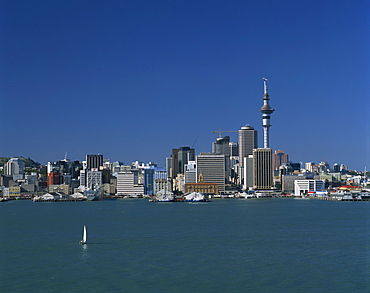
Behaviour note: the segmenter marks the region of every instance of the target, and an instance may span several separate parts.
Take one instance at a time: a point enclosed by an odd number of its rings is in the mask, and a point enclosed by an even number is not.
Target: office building
[[[218,183],[218,190],[221,194],[225,192],[225,180],[228,175],[226,171],[225,160],[225,155],[220,154],[208,153],[202,153],[196,157],[197,182],[198,183]]]
[[[197,179],[196,168],[196,161],[189,161],[188,164],[185,165],[185,184],[190,183],[196,183]]]
[[[185,170],[185,166],[188,162],[189,161],[194,161],[195,159],[195,150],[194,148],[186,147],[181,147],[177,149],[172,149],[171,162],[171,179],[175,179],[178,174],[184,174]]]
[[[249,155],[248,157],[244,157],[243,164],[243,180],[242,182],[243,190],[247,190],[253,187],[253,155]]]
[[[238,139],[239,161],[243,163],[243,158],[253,154],[253,149],[254,149],[258,147],[258,143],[257,130],[256,130],[248,124],[244,126],[238,131]]]
[[[318,191],[324,191],[325,187],[325,182],[322,180],[311,180],[305,179],[307,180],[295,180],[294,183],[294,192],[295,196],[307,195],[310,193],[314,193]]]
[[[21,158],[11,158],[8,162],[4,164],[4,174],[6,175],[13,176],[13,179],[14,181],[23,179],[24,177],[24,173],[25,165]]]
[[[98,154],[96,155],[86,155],[86,169],[89,170],[96,169],[101,170],[103,167],[103,155]]]
[[[121,172],[117,174],[117,195],[128,195],[126,196],[140,195],[144,194],[144,188],[143,184],[139,184],[139,175],[137,171],[133,171]]]
[[[269,148],[258,148],[253,150],[253,188],[261,190],[265,189],[271,189],[273,183],[272,160],[272,150]]]
[[[228,136],[223,137],[225,138],[218,138],[215,140],[217,141],[212,143],[212,153],[219,154],[230,155],[230,137]]]
[[[96,190],[102,186],[102,172],[95,169],[96,170],[88,170],[86,173],[86,187],[91,190]]]
[[[288,154],[281,150],[276,150],[272,156],[272,170],[275,171],[280,169],[278,168],[284,164],[288,163],[289,159]]]

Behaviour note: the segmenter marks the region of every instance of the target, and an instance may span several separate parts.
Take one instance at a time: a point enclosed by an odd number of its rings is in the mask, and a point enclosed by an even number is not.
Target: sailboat
[[[80,244],[86,244],[87,240],[87,235],[86,226],[84,225],[83,233],[83,237],[81,241],[80,240]]]

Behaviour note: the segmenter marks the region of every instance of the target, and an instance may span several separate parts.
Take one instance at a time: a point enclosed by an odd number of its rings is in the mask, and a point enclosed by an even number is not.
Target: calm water
[[[13,201],[0,204],[0,292],[370,292],[370,202],[331,202],[315,200],[283,199],[276,198],[256,200],[228,199],[196,204],[184,203],[152,203],[142,199],[109,200],[97,202],[36,203],[29,201]],[[86,246],[79,245],[84,223],[88,231],[88,242]]]

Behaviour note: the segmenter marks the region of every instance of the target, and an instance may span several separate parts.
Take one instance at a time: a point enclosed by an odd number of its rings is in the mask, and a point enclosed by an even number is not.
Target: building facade
[[[217,183],[218,185],[219,193],[225,193],[225,181],[228,175],[226,170],[225,161],[225,155],[210,153],[202,153],[196,157],[197,182],[198,183]]]
[[[248,124],[244,126],[238,131],[238,145],[239,157],[239,161],[242,162],[244,157],[247,157],[253,153],[253,149],[257,148],[258,146],[258,141],[257,130],[256,130]]]
[[[264,190],[271,189],[273,183],[272,160],[272,150],[269,148],[258,148],[253,150],[253,188],[259,190]]]
[[[280,150],[276,150],[272,156],[272,167],[273,171],[279,170],[279,167],[289,162],[289,156],[284,151]]]
[[[14,181],[23,179],[24,177],[24,173],[25,165],[21,158],[11,158],[8,162],[4,164],[4,174],[13,176],[13,179]]]
[[[144,188],[143,184],[139,184],[138,172],[126,171],[128,172],[121,172],[117,174],[117,195],[124,195],[129,196],[136,195],[140,195],[144,194]]]

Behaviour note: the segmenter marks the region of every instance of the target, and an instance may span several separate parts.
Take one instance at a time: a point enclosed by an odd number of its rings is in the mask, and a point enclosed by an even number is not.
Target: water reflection
[[[81,259],[84,260],[88,259],[89,257],[88,248],[87,244],[82,244],[81,247]]]

